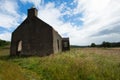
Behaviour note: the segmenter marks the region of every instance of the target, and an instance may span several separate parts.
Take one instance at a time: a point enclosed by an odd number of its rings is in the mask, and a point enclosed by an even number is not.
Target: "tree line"
[[[106,41],[102,42],[102,44],[98,44],[100,45],[93,43],[91,43],[91,47],[120,47],[120,42],[104,42]]]
[[[0,38],[0,47],[10,44],[10,42],[9,41],[1,40]]]

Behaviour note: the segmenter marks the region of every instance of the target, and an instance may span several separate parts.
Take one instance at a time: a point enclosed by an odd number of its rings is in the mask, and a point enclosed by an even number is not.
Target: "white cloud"
[[[17,12],[18,6],[16,2],[7,0],[1,0],[0,3],[0,26],[4,27],[5,28],[10,28],[16,26],[14,25],[18,25],[17,21],[18,21],[20,16],[19,15]]]
[[[118,35],[120,35],[120,34],[115,35],[113,34],[105,34],[106,36],[103,35],[102,37],[98,35],[98,37],[97,35],[95,39],[94,36],[90,36],[93,35],[94,35],[104,30],[105,31],[107,29],[113,29],[117,27],[115,26],[114,25],[115,22],[116,24],[120,22],[120,4],[119,6],[120,0],[88,0],[90,1],[86,0],[75,0],[76,3],[78,3],[78,5],[76,9],[74,9],[74,14],[82,13],[83,15],[82,19],[84,23],[83,24],[83,28],[79,30],[78,34],[80,35],[76,37],[76,39],[74,38],[73,44],[75,40],[76,41],[80,41],[78,43],[79,45],[83,44],[81,45],[90,44],[92,42],[101,43],[99,42],[106,41],[118,41],[120,40],[120,36],[119,38]],[[113,35],[114,37],[114,39],[110,39],[112,38]],[[84,37],[81,37],[82,36]]]
[[[43,20],[47,22],[49,24],[53,26],[56,26],[60,24],[63,23],[58,19],[62,16],[60,10],[56,8],[55,9],[55,4],[53,3],[48,3],[48,4],[42,7],[41,5],[42,9],[41,7],[39,11],[38,9],[39,13],[38,11],[38,16]],[[57,25],[56,25],[56,24],[57,24]]]
[[[44,0],[20,0],[21,2],[25,3],[29,2],[27,3],[31,3],[34,4],[35,7],[38,7],[42,4],[44,4]]]
[[[18,11],[19,7],[16,1],[14,0],[0,0],[0,27],[1,27],[5,29],[6,29],[6,31],[12,30],[10,29],[12,28],[13,29],[17,27],[19,24],[19,20],[20,22],[23,17],[22,16],[24,15],[20,14],[22,15],[18,14]],[[11,38],[11,33],[9,32],[2,31],[5,32],[1,34],[0,32],[0,39],[7,40],[9,40],[10,42]]]
[[[12,40],[11,39],[11,33],[7,32],[3,32],[5,33],[0,34],[0,39],[8,41]]]
[[[1,0],[0,3],[0,11],[1,11],[6,14],[13,15],[11,14],[17,15],[17,12],[16,11],[18,7],[17,3],[14,1],[5,0]]]

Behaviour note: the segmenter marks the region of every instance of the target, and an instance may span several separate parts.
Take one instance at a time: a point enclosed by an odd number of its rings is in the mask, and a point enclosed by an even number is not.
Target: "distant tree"
[[[111,42],[111,47],[120,47],[120,42],[113,42],[112,44]]]
[[[11,42],[8,42],[4,40],[1,40],[0,38],[0,46],[4,46],[9,44]]]
[[[111,43],[110,42],[106,42],[104,41],[101,46],[104,47],[111,47]]]
[[[91,47],[96,47],[96,44],[95,43],[91,43]]]

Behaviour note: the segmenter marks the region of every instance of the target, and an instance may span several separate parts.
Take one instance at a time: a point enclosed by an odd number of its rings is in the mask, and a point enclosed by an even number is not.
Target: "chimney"
[[[33,8],[28,9],[28,17],[35,17],[36,15],[36,18],[38,14],[38,10],[36,8],[32,7]]]

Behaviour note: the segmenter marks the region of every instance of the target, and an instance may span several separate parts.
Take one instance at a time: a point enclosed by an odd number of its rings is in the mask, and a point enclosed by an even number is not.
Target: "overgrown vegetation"
[[[112,49],[106,48],[72,48],[71,51],[59,53],[60,54],[53,54],[49,56],[43,57],[9,57],[8,55],[9,51],[8,49],[4,49],[0,50],[0,80],[120,80],[120,48],[110,48]]]
[[[10,42],[9,41],[1,40],[0,38],[0,48],[6,46],[6,45],[10,45]]]

